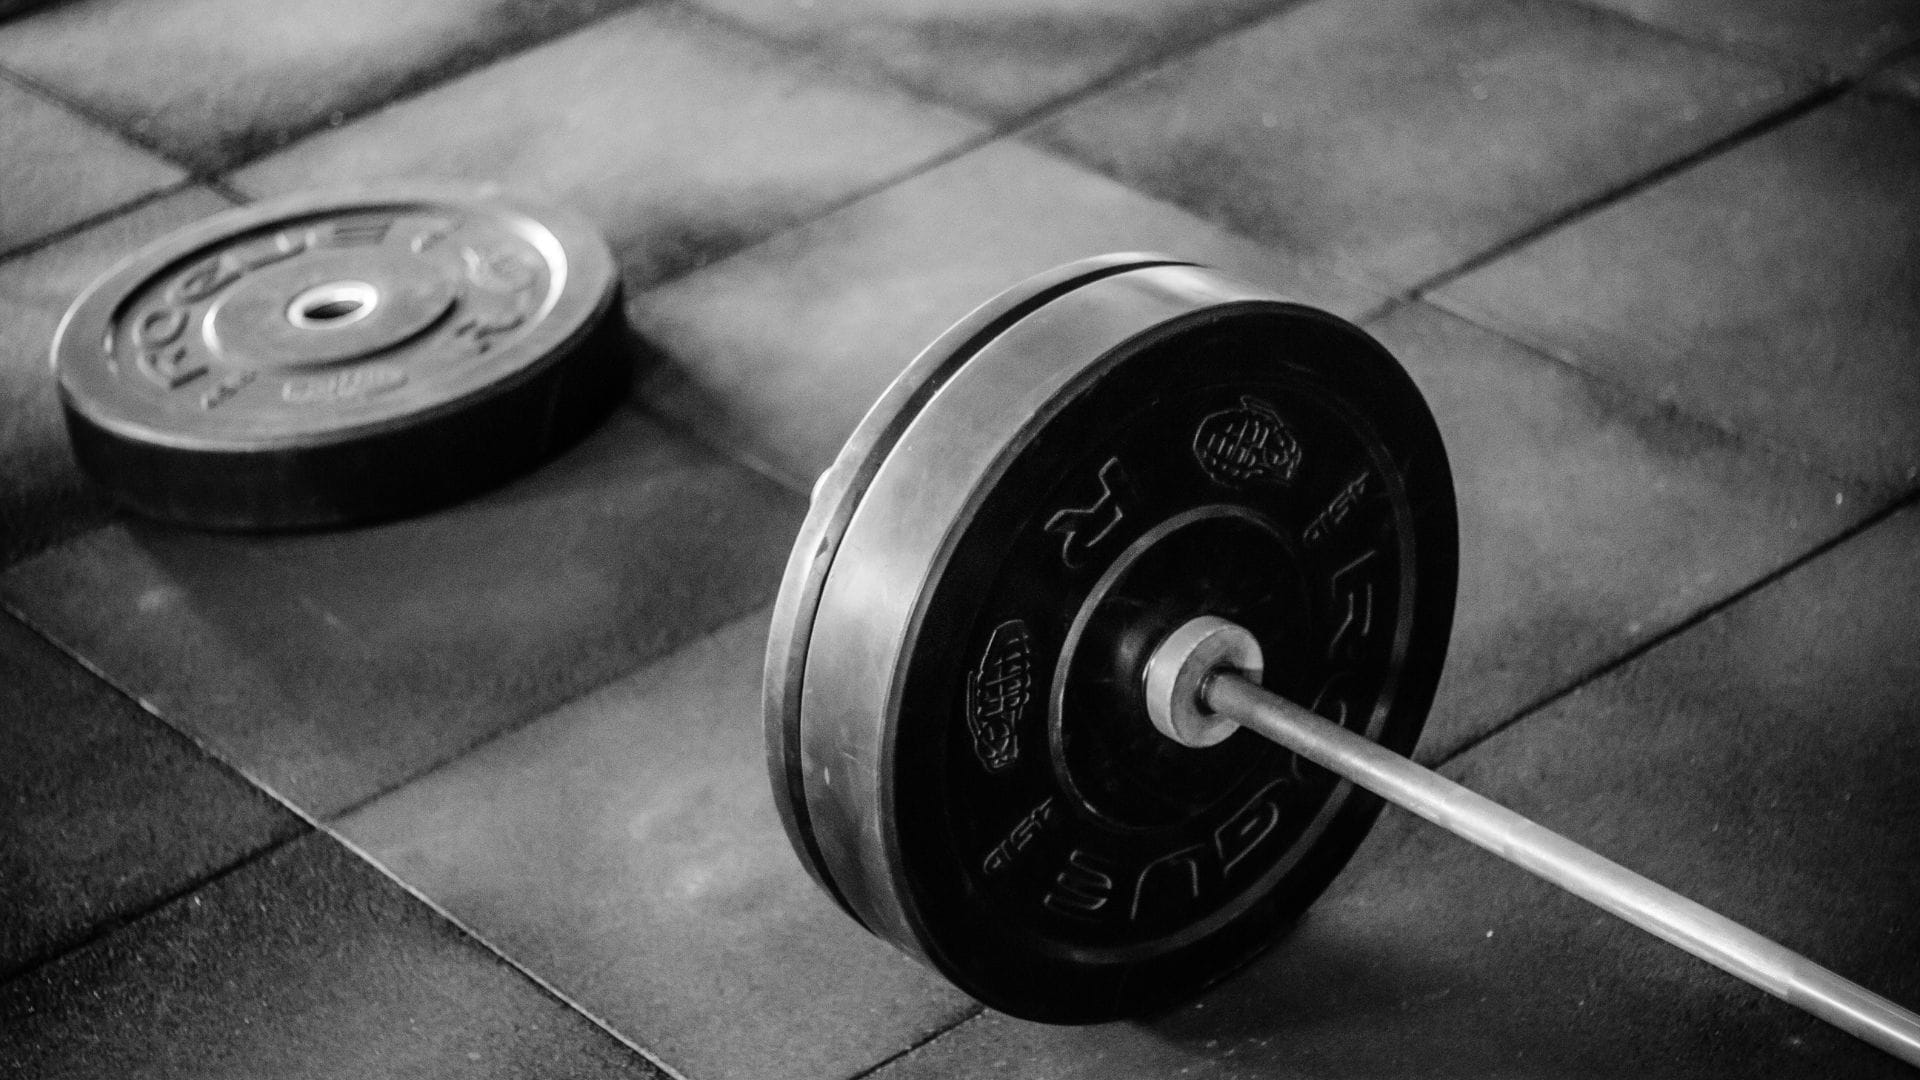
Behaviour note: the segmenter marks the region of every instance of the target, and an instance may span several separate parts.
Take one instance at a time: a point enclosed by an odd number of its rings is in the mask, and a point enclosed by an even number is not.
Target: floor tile
[[[1281,252],[1266,249],[1042,151],[996,142],[732,258],[637,297],[628,304],[635,326],[667,360],[641,380],[644,399],[805,489],[825,469],[860,418],[897,372],[954,320],[1025,277],[1075,259],[1117,250],[1153,250],[1214,265],[1351,317],[1382,305],[1380,294]]]
[[[1112,75],[1220,33],[1285,4],[1286,0],[1186,0],[1089,3],[1085,0],[829,0],[693,0],[698,4],[789,42],[828,53],[845,62],[874,66],[918,91],[995,119],[1011,119],[1067,96]]]
[[[137,0],[85,0],[57,5],[7,25],[0,34],[0,63],[71,95],[167,153],[213,173],[310,131],[599,17],[633,0],[431,0],[395,6],[378,0],[295,0],[263,6],[244,0],[182,0],[158,5]]]
[[[1419,755],[1434,761],[1543,696],[1790,561],[1875,508],[1861,488],[1841,485],[1749,452],[1717,432],[1424,305],[1409,305],[1370,327],[1410,371],[1435,413],[1449,452],[1461,513],[1461,575],[1449,661]]]
[[[1653,25],[1665,27],[1716,45],[1765,50],[1779,56],[1810,62],[1843,72],[1855,70],[1907,42],[1920,39],[1920,10],[1906,0],[1586,0],[1621,12]]]
[[[536,1076],[596,1078],[661,1076],[644,1058],[552,997],[334,841],[317,834],[285,847],[99,942],[0,989],[0,1072],[38,1080],[273,1076],[296,1080],[362,1080],[370,1076],[505,1078]]]
[[[1258,239],[1407,285],[1422,280],[1786,103],[1794,88],[1786,75],[1635,29],[1626,22],[1547,0],[1430,0],[1388,5],[1365,0],[1326,0],[1308,4],[1072,106],[1028,136]]]
[[[1756,440],[1766,441],[1841,474],[1904,487],[1920,475],[1920,386],[1912,364],[1920,343],[1920,111],[1901,101],[1849,96],[1561,229],[1437,291],[1436,299],[1570,360],[1634,385]]]
[[[68,306],[92,280],[141,246],[187,224],[230,207],[229,202],[203,188],[189,188],[103,222],[32,253],[0,262],[0,459],[7,466],[0,470],[0,567],[105,519],[105,501],[87,487],[72,459],[49,360],[53,335]]]
[[[0,581],[0,596],[119,685],[247,773],[315,816],[326,817],[719,625],[771,598],[799,517],[797,499],[623,409],[598,433],[531,476],[466,504],[406,521],[354,530],[262,537],[195,533],[132,521],[96,532],[16,567]]]
[[[1920,835],[1909,826],[1920,809],[1920,744],[1911,721],[1920,704],[1920,672],[1911,645],[1920,628],[1920,518],[1911,512],[1860,537],[1471,752],[1444,772],[1909,1006],[1920,1000]],[[1020,1074],[1054,1077],[1889,1077],[1912,1075],[1888,1056],[1401,812],[1390,810],[1336,883],[1268,954],[1194,1003],[1146,1021],[1085,1028],[1042,1027],[987,1013],[880,1072],[880,1080]]]
[[[306,142],[240,173],[233,179],[242,189],[261,193],[297,190],[322,181],[367,180],[423,174],[498,181],[579,208],[609,236],[633,289],[690,268],[896,177],[979,132],[976,124],[882,89],[843,82],[824,69],[786,59],[769,47],[672,8],[642,8]]]
[[[185,171],[124,141],[65,108],[5,80],[0,80],[0,145],[8,148],[0,163],[0,188],[9,194],[0,204],[0,253],[17,248],[185,178]]]
[[[53,953],[304,827],[296,818],[11,618],[0,613],[0,805],[0,936],[0,977]]]
[[[387,795],[342,821],[342,833],[385,866],[591,1011],[689,1077],[851,1076],[963,1016],[971,1003],[927,971],[858,928],[808,879],[788,845],[769,796],[760,720],[759,678],[767,624],[762,612]]]

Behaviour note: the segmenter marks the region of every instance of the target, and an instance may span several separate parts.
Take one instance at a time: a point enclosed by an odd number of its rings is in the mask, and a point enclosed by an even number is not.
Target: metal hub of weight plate
[[[72,442],[83,469],[128,506],[149,516],[213,528],[279,528],[375,519],[419,510],[484,489],[531,466],[590,427],[619,396],[629,365],[617,333],[618,276],[605,242],[577,216],[487,191],[407,186],[293,197],[223,213],[154,243],[113,268],[75,301],[56,334],[52,354]]]
[[[1247,961],[1323,889],[1358,844],[1379,808],[1377,799],[1246,731],[1204,750],[1181,747],[1154,729],[1141,690],[1147,657],[1164,637],[1196,616],[1219,615],[1251,630],[1267,658],[1266,685],[1403,754],[1413,748],[1431,701],[1449,634],[1458,559],[1451,477],[1437,429],[1413,383],[1383,349],[1351,324],[1197,267],[1151,256],[1114,256],[1061,268],[989,302],[920,355],[869,414],[817,489],[776,606],[765,684],[769,751],[782,818],[809,871],[861,922],[995,1008],[1030,1019],[1081,1023],[1143,1012],[1183,999]]]

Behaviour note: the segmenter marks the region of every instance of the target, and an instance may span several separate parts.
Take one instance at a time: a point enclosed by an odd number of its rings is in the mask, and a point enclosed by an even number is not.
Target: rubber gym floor
[[[1160,250],[1216,265],[1360,321],[1407,365],[1440,419],[1462,501],[1462,583],[1452,653],[1418,758],[1908,1006],[1920,1000],[1920,6],[1903,0],[660,0],[91,0],[0,4],[0,706],[0,1072],[10,1077],[1248,1077],[1870,1076],[1902,1073],[1892,1059],[1399,812],[1388,811],[1335,884],[1269,952],[1194,1002],[1135,1022],[1057,1029],[987,1012],[842,916],[803,874],[776,822],[761,753],[758,681],[770,601],[812,482],[885,382],[949,321],[1028,273],[1104,250]],[[194,533],[117,514],[73,466],[46,357],[56,321],[87,281],[150,239],[237,203],[344,182],[424,176],[496,181],[579,209],[607,234],[620,261],[636,351],[632,397],[586,440],[528,477],[454,507],[375,527],[264,537]]]

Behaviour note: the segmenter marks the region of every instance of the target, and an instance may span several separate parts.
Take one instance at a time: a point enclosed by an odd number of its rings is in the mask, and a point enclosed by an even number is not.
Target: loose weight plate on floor
[[[776,606],[765,682],[769,749],[783,821],[808,868],[854,917],[993,1007],[1027,1018],[1078,1023],[1143,1012],[1184,998],[1247,961],[1322,890],[1358,844],[1379,808],[1376,799],[1245,731],[1209,749],[1186,749],[1159,735],[1144,712],[1144,662],[1163,636],[1197,615],[1224,616],[1252,630],[1267,658],[1267,685],[1402,753],[1412,750],[1432,699],[1450,627],[1457,562],[1455,505],[1443,446],[1422,398],[1394,359],[1355,326],[1201,268],[1151,256],[1113,256],[1063,268],[1019,287],[975,312],[918,357],[869,414],[817,489]]]
[[[198,526],[255,529],[340,524],[413,512],[482,490],[530,467],[592,425],[619,396],[630,365],[619,334],[617,273],[605,241],[577,215],[486,189],[390,186],[291,197],[219,214],[140,250],[93,283],[70,307],[55,337],[52,356],[74,450],[84,470],[126,506],[150,516]]]

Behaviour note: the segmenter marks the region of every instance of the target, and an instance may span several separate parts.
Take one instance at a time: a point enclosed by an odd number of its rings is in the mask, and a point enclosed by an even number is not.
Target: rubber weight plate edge
[[[911,742],[926,740],[898,713],[915,665],[941,645],[919,639],[927,594],[938,591],[947,559],[980,502],[1021,454],[1074,399],[1154,341],[1260,309],[1335,335],[1350,370],[1338,375],[1348,397],[1398,403],[1384,419],[1413,429],[1402,445],[1417,446],[1418,490],[1433,498],[1420,510],[1423,533],[1419,635],[1424,643],[1419,670],[1398,672],[1391,741],[1410,749],[1436,680],[1451,609],[1455,552],[1451,489],[1437,432],[1404,371],[1362,333],[1339,320],[1232,283],[1209,271],[1168,267],[1130,271],[1050,300],[1045,328],[1030,316],[1020,326],[1047,337],[1022,342],[994,374],[959,371],[910,424],[895,448],[918,478],[910,510],[891,490],[864,530],[859,506],[842,547],[856,554],[831,565],[813,635],[830,639],[812,649],[802,689],[801,756],[816,877],[825,877],[864,923],[998,1008],[1043,1019],[1086,1020],[1133,1011],[1188,993],[1241,962],[1337,872],[1377,807],[1365,798],[1342,797],[1338,846],[1303,861],[1311,879],[1290,878],[1288,895],[1255,911],[1263,897],[1248,898],[1224,923],[1240,932],[1210,932],[1174,971],[1150,971],[1152,986],[1103,995],[1097,988],[1128,963],[1092,964],[1097,976],[1068,991],[1018,971],[1005,980],[983,976],[944,939],[952,928],[927,922],[926,869],[915,870],[898,827],[905,803],[892,786]],[[1036,987],[1037,996],[1016,1000],[994,983]],[[859,597],[914,597],[903,611]],[[952,665],[951,655],[934,664],[936,679]],[[1017,335],[1011,333],[982,350],[989,353]],[[884,487],[884,462],[873,473]]]

